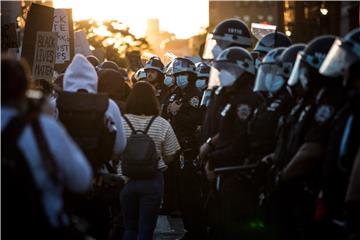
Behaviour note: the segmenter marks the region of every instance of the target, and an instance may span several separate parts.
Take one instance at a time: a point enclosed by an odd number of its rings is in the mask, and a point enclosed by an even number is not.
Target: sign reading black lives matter
[[[24,31],[24,35],[22,43],[22,48],[21,55],[29,64],[32,70],[34,57],[37,34],[37,32],[42,31],[51,32],[52,30],[54,12],[54,8],[32,3],[27,17]]]
[[[54,67],[56,59],[57,37],[57,33],[53,32],[49,32],[39,31],[36,38],[35,50],[32,70],[33,80],[39,79],[43,79],[51,81],[53,77]]]
[[[56,64],[62,64],[66,62],[71,60],[71,49],[69,25],[69,13],[72,13],[67,9],[55,9],[54,14],[53,26],[52,31],[58,33],[57,51],[56,54]]]

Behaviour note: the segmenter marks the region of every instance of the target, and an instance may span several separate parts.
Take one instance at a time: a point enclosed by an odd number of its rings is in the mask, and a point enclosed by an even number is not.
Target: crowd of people
[[[4,55],[1,61],[2,75],[1,104],[3,207],[3,231],[5,239],[20,239],[26,237],[41,239],[153,239],[158,216],[181,217],[184,224],[185,235],[181,239],[193,240],[244,239],[282,239],[286,240],[333,239],[359,239],[360,231],[360,27],[341,37],[329,35],[319,36],[307,43],[293,43],[286,35],[278,31],[266,34],[252,47],[251,33],[245,23],[236,19],[228,19],[219,23],[207,37],[201,62],[193,62],[190,58],[174,56],[165,66],[160,57],[153,56],[129,78],[129,71],[110,61],[101,62],[94,56],[76,55],[63,73],[54,73],[54,81],[39,80],[31,81],[31,74],[26,62]]]

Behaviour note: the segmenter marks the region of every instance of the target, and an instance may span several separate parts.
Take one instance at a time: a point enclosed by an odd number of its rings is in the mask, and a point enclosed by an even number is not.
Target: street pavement
[[[182,218],[171,218],[170,216],[160,215],[158,218],[157,224],[154,235],[154,239],[157,240],[174,240],[180,238],[184,235],[184,230],[183,223],[181,219]]]

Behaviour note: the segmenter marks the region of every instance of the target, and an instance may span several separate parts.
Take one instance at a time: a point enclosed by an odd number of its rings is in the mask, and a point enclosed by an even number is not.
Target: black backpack
[[[47,174],[55,184],[58,184],[58,169],[50,152],[40,124],[38,116],[32,116],[25,114],[13,118],[2,132],[1,136],[3,140],[1,144],[2,148],[1,156],[2,188],[3,197],[2,208],[4,212],[2,226],[2,239],[20,239],[25,238],[48,239],[54,239],[54,237],[59,237],[63,235],[63,226],[55,227],[51,226],[47,217],[43,204],[42,197],[44,193],[38,188],[27,161],[18,146],[18,140],[27,123],[31,123],[32,128],[38,147],[42,162]],[[60,222],[62,217],[59,217]]]
[[[122,155],[121,160],[122,174],[132,179],[150,178],[156,175],[158,171],[158,165],[159,157],[157,153],[155,144],[153,140],[147,133],[156,117],[157,116],[152,117],[144,131],[140,130],[135,130],[130,121],[127,117],[123,116],[125,120],[131,129],[132,133],[127,140],[127,145]]]
[[[57,107],[59,111],[59,119],[64,125],[71,136],[79,146],[86,156],[94,170],[95,173],[103,164],[111,159],[116,135],[116,129],[112,123],[110,124],[105,121],[105,113],[109,104],[109,99],[107,94],[97,94],[78,92],[68,92],[64,91],[59,93],[57,100]]]

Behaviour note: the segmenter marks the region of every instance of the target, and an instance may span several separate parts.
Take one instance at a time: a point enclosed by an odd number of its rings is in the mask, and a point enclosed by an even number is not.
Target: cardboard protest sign
[[[18,48],[18,41],[16,29],[16,23],[6,23],[8,24],[3,24],[1,28],[1,48],[2,50],[6,50],[10,48]]]
[[[42,31],[51,32],[52,30],[54,12],[54,8],[48,7],[33,3],[30,8],[27,18],[24,33],[21,56],[26,59],[32,69],[33,64],[35,49],[35,45],[38,31]]]
[[[40,79],[44,79],[50,81],[52,81],[55,63],[56,59],[57,37],[57,33],[53,32],[48,32],[39,31],[37,34],[33,63],[32,72],[33,80]]]
[[[56,57],[56,64],[63,64],[70,61],[74,55],[74,36],[72,16],[72,9],[55,9],[54,13],[53,26],[52,31],[58,34],[57,50]]]
[[[74,33],[75,45],[75,53],[83,54],[85,56],[91,55],[92,53],[90,49],[90,46],[88,41],[86,37],[86,32],[83,30],[82,30]]]
[[[266,35],[272,32],[275,32],[277,27],[276,25],[271,25],[255,23],[252,23],[251,26],[251,31],[253,35],[254,35],[257,40],[259,40]]]

